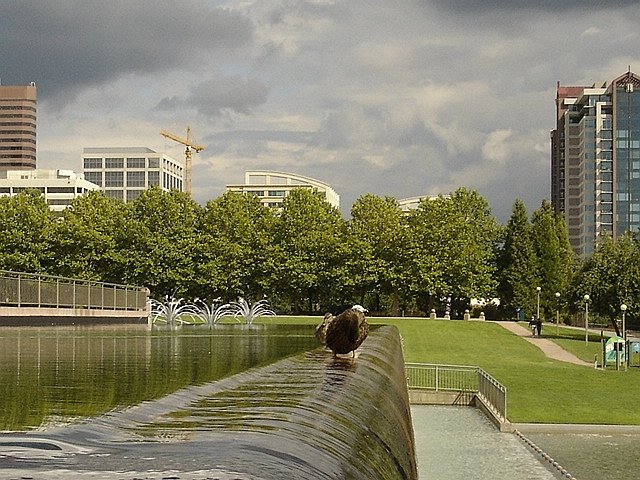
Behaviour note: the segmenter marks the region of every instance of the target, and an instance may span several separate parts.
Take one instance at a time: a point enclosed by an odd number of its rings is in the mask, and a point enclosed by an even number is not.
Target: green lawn
[[[417,362],[480,366],[508,388],[508,419],[514,422],[555,423],[640,424],[640,409],[636,408],[640,400],[640,368],[632,367],[626,372],[609,368],[605,370],[573,365],[549,359],[535,346],[492,322],[416,319],[378,319],[369,317],[370,324],[383,323],[397,326],[403,340],[406,362]],[[544,325],[543,335],[588,361],[593,361],[594,354],[600,355],[601,349],[598,335],[593,334],[587,346],[584,340],[584,332],[561,328],[557,339],[555,326]],[[320,322],[320,317],[265,317],[258,320],[263,323],[305,323],[314,325]]]

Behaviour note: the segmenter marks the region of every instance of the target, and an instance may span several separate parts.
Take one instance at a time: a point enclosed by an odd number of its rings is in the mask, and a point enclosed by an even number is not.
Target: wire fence
[[[408,389],[421,389],[437,391],[470,392],[474,393],[502,420],[507,420],[507,390],[504,386],[480,367],[415,363],[406,363],[405,368]]]
[[[146,309],[147,304],[148,290],[142,287],[115,284],[40,274],[35,274],[0,270],[0,306],[20,307],[91,309],[136,311]]]

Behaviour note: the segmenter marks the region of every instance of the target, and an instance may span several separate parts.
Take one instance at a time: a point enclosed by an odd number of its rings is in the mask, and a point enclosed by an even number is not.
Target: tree
[[[128,281],[138,285],[146,285],[151,291],[153,296],[176,295],[196,296],[190,288],[197,282],[193,256],[201,244],[197,234],[197,227],[201,220],[202,208],[190,198],[188,194],[176,191],[164,192],[155,186],[144,191],[131,205],[132,216],[138,227],[138,232],[130,232],[138,237],[136,243],[131,246]]]
[[[407,283],[408,271],[404,268],[406,261],[406,246],[408,238],[407,223],[396,199],[391,197],[379,197],[369,194],[359,197],[352,207],[348,233],[350,255],[348,261],[350,273],[348,277],[353,287],[358,291],[359,303],[366,304],[365,295],[369,293],[372,304],[367,306],[374,310],[381,310],[380,299],[381,294],[389,296],[391,300],[390,310],[392,315],[396,316],[400,315],[400,293]]]
[[[555,214],[552,205],[545,199],[539,209],[534,212],[532,219],[532,238],[537,259],[536,286],[541,286],[541,307],[547,316],[552,316],[556,300],[555,292],[563,293],[566,289],[574,268],[574,260],[568,240],[565,223]]]
[[[630,233],[628,233],[615,240],[608,236],[599,238],[594,252],[583,264],[574,278],[570,288],[574,310],[580,310],[583,305],[583,296],[587,293],[590,297],[590,311],[607,318],[616,331],[620,335],[616,320],[620,314],[620,305],[624,303],[629,306],[628,315],[635,318],[639,318],[640,312],[640,304],[636,301],[640,296],[640,248]]]
[[[227,300],[232,300],[240,296],[261,297],[270,290],[274,270],[273,247],[273,225],[275,220],[272,211],[263,205],[256,196],[228,192],[215,200],[207,203],[203,217],[201,228],[205,248],[199,250],[196,266],[201,278],[206,279],[210,286],[202,285],[202,291],[209,291],[204,295],[214,298],[219,296]]]
[[[514,315],[519,308],[529,316],[535,311],[537,260],[532,240],[532,233],[525,204],[520,198],[514,202],[511,216],[504,231],[504,240],[499,251],[498,262],[499,293],[502,309],[509,315]]]
[[[36,273],[48,273],[50,255],[49,253],[51,229],[55,222],[55,218],[41,194],[37,189],[23,191],[14,197],[0,196],[0,269]]]
[[[451,302],[456,310],[467,306],[470,298],[490,299],[496,294],[497,283],[495,279],[495,253],[498,231],[497,223],[491,214],[487,201],[476,192],[461,188],[448,197],[440,197],[434,200],[423,200],[419,208],[410,218],[413,239],[411,245],[415,280],[414,289],[429,296],[429,308],[437,301]]]
[[[52,236],[53,268],[56,274],[68,277],[97,280],[114,283],[122,283],[127,276],[127,261],[131,238],[136,236],[137,229],[131,223],[131,215],[126,203],[106,197],[102,192],[92,192],[74,199],[71,206],[64,211],[59,222],[55,223]]]
[[[328,309],[334,299],[341,296],[339,291],[344,279],[345,237],[345,223],[338,210],[330,205],[317,193],[302,188],[292,190],[284,201],[282,211],[275,224],[276,260],[276,272],[277,284],[273,288],[280,296],[283,303],[288,302],[293,311],[304,311],[311,312]]]

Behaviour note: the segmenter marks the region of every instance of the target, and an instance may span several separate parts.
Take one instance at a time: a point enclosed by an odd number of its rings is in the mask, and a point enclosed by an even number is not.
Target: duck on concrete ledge
[[[325,313],[323,320],[317,327],[315,333],[316,338],[322,343],[325,344],[326,342],[326,330],[329,323],[333,320],[334,316],[330,313]]]
[[[366,309],[360,305],[357,304],[338,315],[327,317],[331,314],[326,315],[322,325],[326,323],[324,329],[325,345],[332,351],[334,355],[351,353],[355,357],[355,350],[360,346],[367,336],[369,327],[365,317]]]

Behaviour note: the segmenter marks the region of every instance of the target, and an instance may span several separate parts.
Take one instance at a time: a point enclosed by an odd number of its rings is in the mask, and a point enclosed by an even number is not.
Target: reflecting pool
[[[400,336],[395,326],[374,327],[354,358],[347,356],[337,358],[316,343],[313,326],[231,325],[209,329],[185,328],[162,331],[115,329],[32,328],[0,330],[0,352],[3,368],[0,372],[2,430],[0,437],[0,478],[63,479],[144,479],[325,480],[340,478],[352,480],[417,480],[413,438]]]
[[[155,399],[189,385],[196,385],[226,377],[255,366],[271,363],[281,358],[317,347],[317,343],[306,328],[298,326],[271,326],[267,332],[264,325],[220,325],[213,329],[184,328],[178,332],[158,329],[151,332],[143,329],[96,327],[0,328],[0,431],[20,431],[44,428],[49,425],[62,424]]]
[[[544,450],[569,471],[579,480],[600,480],[604,479],[627,480],[635,480],[640,478],[640,457],[637,453],[640,449],[640,436],[636,435],[569,434],[527,434],[527,438]]]

